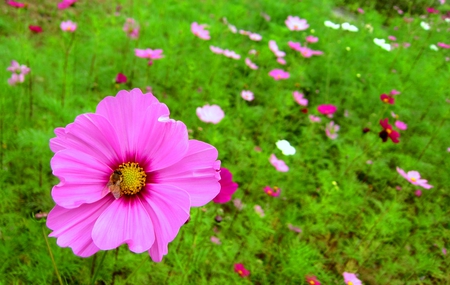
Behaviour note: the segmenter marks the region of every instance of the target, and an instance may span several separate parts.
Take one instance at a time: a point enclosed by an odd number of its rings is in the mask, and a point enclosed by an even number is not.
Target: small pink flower
[[[275,186],[274,185],[273,189],[269,186],[265,186],[264,188],[264,192],[270,196],[274,197],[278,197],[280,195],[281,189],[279,187]]]
[[[77,28],[77,27],[76,23],[73,22],[69,20],[70,21],[65,21],[61,22],[60,27],[63,31],[68,32],[74,32]]]
[[[148,63],[148,65],[152,65],[153,64],[153,60],[162,58],[163,57],[162,52],[163,54],[163,50],[162,49],[158,49],[154,50],[147,48],[149,49],[135,49],[135,55],[138,57],[142,58],[146,58],[150,59]]]
[[[309,43],[314,43],[318,42],[319,39],[317,38],[319,37],[315,37],[311,35],[310,35],[306,37],[306,41]]]
[[[398,115],[391,111],[391,116],[396,119],[400,118],[399,117]]]
[[[233,201],[234,206],[239,210],[239,211],[243,209],[244,205],[240,199],[239,198],[235,198]]]
[[[351,273],[343,272],[344,282],[348,285],[362,285],[362,284],[361,280],[358,279],[355,274]]]
[[[311,115],[309,115],[309,117],[310,121],[314,123],[319,122],[321,122],[321,118],[317,116]]]
[[[273,77],[276,80],[284,79],[288,79],[290,76],[291,75],[287,72],[281,69],[275,69],[269,72],[269,76]]]
[[[298,18],[300,17],[294,16],[288,16],[287,20],[285,22],[286,26],[292,31],[299,31],[306,30],[309,26],[309,24],[307,24],[307,20],[303,19]]]
[[[264,211],[260,205],[255,205],[254,208],[255,212],[261,217],[264,217],[265,215]]]
[[[254,100],[254,96],[253,92],[252,92],[248,90],[242,90],[241,95],[242,98],[247,101],[251,101]]]
[[[223,51],[223,55],[229,58],[234,58],[232,59],[238,60],[242,57],[241,56],[235,52],[227,49],[226,49]]]
[[[257,51],[253,49],[251,49],[251,51],[250,49],[248,53],[252,55],[256,55],[257,53]]]
[[[221,242],[219,238],[214,236],[210,236],[212,237],[210,239],[212,243],[219,245],[221,245]]]
[[[432,185],[429,185],[427,180],[421,179],[420,173],[417,171],[410,171],[406,173],[404,173],[406,172],[398,167],[396,168],[397,172],[412,184],[415,185],[425,188],[425,189],[429,189],[433,187]]]
[[[13,7],[18,8],[22,8],[26,7],[26,4],[20,2],[12,1],[7,1],[6,4]]]
[[[221,48],[210,45],[210,50],[214,53],[219,54],[223,54],[223,49],[221,49]]]
[[[250,39],[254,41],[260,41],[262,40],[262,36],[256,33],[251,33],[249,36]]]
[[[427,8],[427,12],[433,14],[438,14],[439,12],[440,11],[434,8],[430,7],[431,8]]]
[[[397,121],[396,120],[395,125],[399,130],[403,130],[402,131],[407,129],[407,124],[401,121]]]
[[[303,231],[298,227],[294,226],[293,225],[289,223],[288,225],[288,229],[295,232],[300,233]],[[319,282],[318,284],[320,284]]]
[[[411,44],[407,42],[406,42],[404,43],[403,44],[404,49],[405,48],[409,48]]]
[[[420,190],[416,190],[415,193],[416,196],[419,197],[422,195],[422,191]]]
[[[364,14],[364,10],[362,8],[358,8],[357,10],[360,14]]]
[[[66,9],[75,4],[77,0],[63,0],[63,1],[57,4],[58,10],[59,8],[61,10]]]
[[[395,89],[394,89],[390,91],[390,95],[394,96],[397,95],[401,94],[401,92],[400,92]]]
[[[329,104],[322,104],[317,107],[318,112],[324,115],[332,115],[337,111],[337,107],[333,105]]]
[[[250,271],[245,268],[243,264],[239,263],[234,265],[234,271],[240,275],[242,277],[246,277],[250,275]]]
[[[269,49],[274,53],[276,57],[284,57],[286,55],[285,52],[279,50],[279,49],[275,41],[274,40],[270,40],[269,43]]]
[[[382,94],[380,96],[380,100],[384,102],[385,103],[393,105],[395,103],[395,99],[390,95]]]
[[[276,154],[271,154],[270,158],[269,159],[270,163],[275,167],[277,171],[281,172],[285,172],[289,171],[289,168],[283,160],[279,160],[275,155]]]
[[[442,248],[442,252],[445,256],[447,253],[447,249],[446,248]]]
[[[48,215],[48,213],[44,212],[40,212],[35,214],[35,218],[38,219],[46,218]]]
[[[293,96],[295,100],[299,105],[303,106],[307,106],[308,104],[308,100],[304,98],[304,94],[297,92],[299,91],[294,91],[293,94]]]
[[[194,35],[200,38],[205,40],[209,40],[210,38],[209,31],[207,30],[205,30],[206,25],[205,24],[199,25],[198,23],[194,22],[191,25],[191,30]]]
[[[248,58],[245,59],[245,64],[250,68],[254,70],[258,69],[258,66],[254,63]]]
[[[318,281],[316,276],[306,276],[306,280],[308,284],[309,285],[321,285],[320,281]]]
[[[232,180],[232,173],[226,168],[221,167],[220,170],[220,174],[221,178],[219,181],[221,188],[220,192],[218,194],[213,200],[214,203],[223,204],[228,202],[231,200],[232,196],[236,191],[239,185]]]
[[[336,139],[338,135],[337,132],[338,132],[340,128],[341,127],[333,122],[335,121],[331,121],[330,123],[326,125],[326,127],[325,131],[327,136],[331,139]]]
[[[284,58],[280,57],[278,57],[277,60],[278,63],[284,65],[286,64],[286,60]]]
[[[233,25],[229,24],[228,27],[232,33],[237,33],[237,28]]]
[[[438,46],[442,48],[449,49],[450,49],[450,44],[447,44],[439,42],[438,41],[437,46]]]
[[[242,35],[244,35],[248,36],[252,33],[250,31],[240,30],[239,29],[239,33]]]
[[[118,75],[116,77],[115,82],[118,84],[122,84],[127,82],[127,78],[124,74],[120,73],[118,73]]]
[[[35,33],[39,33],[43,32],[43,31],[42,27],[39,26],[29,25],[29,30]]]
[[[302,46],[301,45],[299,42],[295,42],[289,41],[288,43],[289,47],[293,49],[293,50],[300,51],[301,51]]]
[[[131,18],[127,18],[125,23],[123,27],[123,31],[127,34],[126,35],[132,39],[137,39],[139,35],[139,25],[135,20]]]
[[[391,35],[387,37],[389,38],[388,39],[392,41],[396,41],[396,37]]]
[[[196,110],[196,113],[200,120],[207,123],[211,123],[216,124],[220,122],[224,117],[225,115],[222,109],[217,105],[206,105],[202,107],[198,107]]]
[[[320,51],[313,50],[309,48],[305,47],[301,47],[298,51],[300,52],[303,57],[308,58],[312,57],[314,55],[322,55],[323,53],[324,52]]]

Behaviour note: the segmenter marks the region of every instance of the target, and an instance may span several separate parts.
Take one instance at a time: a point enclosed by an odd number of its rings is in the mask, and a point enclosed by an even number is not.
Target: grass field
[[[1,174],[0,211],[0,284],[307,284],[307,277],[315,276],[322,284],[345,284],[343,273],[354,273],[365,284],[450,284],[450,261],[446,250],[450,242],[450,149],[449,36],[450,22],[443,18],[450,5],[431,1],[377,11],[374,0],[348,4],[343,1],[247,1],[79,1],[65,9],[58,9],[56,1],[30,1],[20,9],[4,3],[0,5]],[[190,138],[206,142],[217,148],[222,167],[228,168],[239,187],[228,203],[211,203],[190,209],[190,221],[182,227],[161,262],[153,262],[147,252],[135,254],[126,245],[85,258],[77,256],[70,247],[58,247],[42,215],[56,206],[50,191],[60,182],[52,173],[50,161],[55,154],[49,149],[49,140],[55,137],[54,128],[68,126],[79,114],[95,112],[101,99],[134,88],[151,93],[170,109],[171,118],[185,123]],[[208,104],[220,106],[226,116],[217,123],[205,123],[196,113],[198,108]],[[163,49],[162,58],[152,59],[137,57],[135,49]],[[421,188],[416,177],[405,179],[396,169],[418,172],[433,188]],[[193,22],[206,25],[210,39],[203,39],[190,30]],[[275,143],[286,139],[295,150],[294,155],[284,155]],[[285,22],[290,15],[307,20],[308,27],[297,24],[293,31]],[[129,17],[139,25],[138,35],[122,29]],[[325,103],[338,108],[333,115],[322,115],[317,108]],[[265,193],[265,186],[281,188],[278,198]],[[290,73],[286,79],[268,74],[277,69]],[[61,21],[76,22],[76,28],[60,29]],[[255,98],[249,102],[240,95],[243,90],[251,91]],[[30,68],[8,70],[13,60]],[[235,272],[235,264],[242,264],[251,274],[247,274]],[[275,168],[269,159],[273,154],[285,163],[289,171],[280,161]],[[210,46],[237,53],[215,54]],[[393,128],[387,130],[379,124],[386,117]],[[126,76],[126,83],[115,83],[119,72]],[[31,32],[29,25],[42,27],[42,32]],[[400,134],[398,144],[391,141],[396,131]],[[296,90],[306,101],[293,97]],[[258,68],[249,68],[248,59]],[[337,132],[331,124],[340,126]]]

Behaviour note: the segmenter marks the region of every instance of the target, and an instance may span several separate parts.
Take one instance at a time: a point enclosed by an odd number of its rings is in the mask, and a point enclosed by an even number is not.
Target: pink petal
[[[189,140],[189,148],[183,159],[177,163],[166,168],[154,172],[152,178],[155,183],[171,185],[178,187],[184,190],[190,195],[191,205],[195,207],[202,206],[216,197],[220,190],[220,184],[217,177],[217,172],[220,168],[217,167],[216,162],[218,155],[217,149],[206,143],[195,140]]]
[[[87,257],[92,255],[98,251],[99,249],[93,242],[91,235],[95,222],[100,215],[109,205],[114,199],[111,195],[93,204],[84,204],[77,208],[73,209],[66,209],[57,205],[52,210],[48,215],[47,220],[47,225],[53,232],[48,236],[53,237],[57,237],[57,244],[62,247],[71,247],[75,254],[82,257]]]
[[[92,231],[92,238],[95,244],[102,250],[108,250],[116,248],[124,243],[128,244],[130,250],[136,253],[141,253],[148,250],[152,246],[155,241],[155,232],[151,218],[144,204],[147,204],[144,198],[140,195],[135,195],[132,197],[123,196],[119,199],[113,200],[109,207],[103,211],[96,221]]]
[[[409,181],[410,181],[409,177],[408,176],[405,172],[405,171],[401,169],[398,167],[396,168],[398,173],[402,176]]]

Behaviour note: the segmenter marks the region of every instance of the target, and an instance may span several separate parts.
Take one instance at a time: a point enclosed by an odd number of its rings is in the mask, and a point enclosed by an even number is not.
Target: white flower
[[[295,148],[291,146],[289,142],[286,140],[280,140],[276,142],[276,144],[277,148],[281,150],[284,155],[294,155],[296,152]]]
[[[358,30],[358,28],[357,27],[350,24],[346,22],[345,24],[344,22],[341,26],[343,30],[346,30],[352,32],[357,32]]]
[[[421,27],[425,30],[429,30],[430,29],[430,25],[427,23],[422,21],[420,24]]]
[[[324,22],[324,25],[327,27],[334,29],[339,29],[340,27],[340,25],[339,24],[335,24],[332,22],[327,20],[327,21]]]
[[[391,45],[387,43],[385,39],[379,39],[375,38],[374,41],[374,43],[387,51],[390,51],[391,49]]]
[[[430,49],[436,51],[438,51],[439,50],[437,46],[433,44],[431,46],[430,44]]]

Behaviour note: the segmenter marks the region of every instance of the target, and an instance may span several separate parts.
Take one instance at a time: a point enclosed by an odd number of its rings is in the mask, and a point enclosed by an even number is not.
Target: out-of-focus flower
[[[198,107],[196,110],[196,113],[200,120],[207,123],[211,123],[216,124],[220,122],[224,117],[225,115],[222,109],[217,105],[206,105],[202,107]]]
[[[407,124],[401,121],[397,121],[396,120],[395,125],[399,130],[406,130],[407,128]]]
[[[261,217],[264,217],[265,215],[264,211],[260,205],[255,205],[254,208],[255,212]]]
[[[7,70],[13,73],[9,79],[8,80],[8,84],[12,86],[17,84],[18,83],[23,83],[25,79],[25,75],[26,75],[30,72],[30,68],[29,68],[25,65],[20,65],[17,61],[13,60],[12,62],[11,60],[11,66],[8,67]]]
[[[422,21],[420,24],[421,27],[425,30],[429,30],[430,29],[430,25],[427,23]]]
[[[450,49],[450,44],[447,44],[439,42],[438,41],[437,46],[445,49]]]
[[[252,92],[248,90],[242,90],[241,95],[242,98],[247,101],[251,101],[254,100],[254,96],[253,92]]]
[[[48,213],[44,212],[40,212],[35,214],[35,218],[38,219],[46,218],[48,215]]]
[[[278,63],[282,65],[285,65],[286,64],[286,60],[284,58],[280,57],[278,57],[277,60]]]
[[[341,127],[333,122],[335,121],[330,121],[326,126],[325,131],[327,136],[331,139],[336,139],[338,135],[337,132],[338,132],[340,128]]]
[[[318,280],[316,276],[306,276],[306,280],[308,284],[309,285],[321,285],[321,284]]]
[[[118,84],[122,84],[127,82],[127,78],[124,74],[120,73],[118,73],[116,77],[115,82]]]
[[[426,9],[428,13],[433,14],[439,14],[439,10],[436,9],[432,7],[430,7]]]
[[[250,31],[242,30],[243,29],[239,30],[239,33],[242,35],[248,36],[252,33]]]
[[[351,273],[343,272],[344,282],[348,285],[362,285],[362,284],[361,280],[358,279],[355,274]]]
[[[279,160],[275,155],[276,154],[271,154],[270,158],[269,159],[270,163],[275,167],[277,171],[281,172],[285,172],[289,171],[289,168],[283,160]]]
[[[381,94],[380,96],[380,100],[384,102],[384,103],[391,104],[391,105],[394,104],[395,100],[391,95]]]
[[[151,94],[143,94],[138,88],[129,91],[121,91],[114,97],[106,97],[98,104],[95,113],[82,114],[64,128],[55,129],[56,137],[50,140],[50,147],[54,154],[51,163],[53,173],[61,182],[52,188],[52,197],[57,204],[48,215],[47,226],[52,230],[51,237],[56,237],[58,246],[71,248],[75,254],[82,257],[88,257],[101,250],[110,250],[126,244],[132,252],[141,253],[147,251],[154,262],[160,262],[168,252],[168,245],[177,235],[180,229],[188,219],[191,208],[202,206],[211,201],[220,191],[218,151],[213,146],[197,140],[189,140],[186,126],[181,122],[170,119],[168,107]]]
[[[288,225],[288,229],[295,232],[300,233],[303,231],[298,227],[294,226],[293,225],[289,223]]]
[[[274,69],[269,72],[269,76],[273,77],[275,80],[288,79],[290,76],[291,75],[287,72],[281,69]]]
[[[74,32],[77,28],[77,24],[69,20],[67,21],[65,21],[61,22],[60,26],[61,30],[65,31],[66,32]]]
[[[43,31],[42,27],[39,26],[29,25],[29,30],[35,33],[39,33],[43,32]]]
[[[437,51],[439,50],[437,46],[433,44],[432,44],[428,47],[432,50]]]
[[[270,21],[271,18],[268,14],[261,12],[261,15],[267,22]]]
[[[357,32],[358,30],[358,28],[357,27],[346,22],[342,24],[341,27],[344,31],[345,30],[352,32]]]
[[[280,140],[276,142],[276,144],[277,148],[282,151],[283,154],[288,156],[289,155],[294,155],[296,152],[295,148],[291,146],[289,142],[286,140]]]
[[[245,64],[250,68],[254,70],[258,69],[258,66],[254,63],[248,58],[245,59]]]
[[[256,33],[251,33],[249,36],[250,39],[254,41],[260,41],[262,40],[262,36]]]
[[[239,263],[234,265],[234,271],[240,275],[241,277],[245,277],[250,275],[250,271],[245,268],[243,264]]]
[[[364,14],[364,10],[362,8],[358,8],[357,10],[360,14]]]
[[[397,131],[393,130],[391,125],[388,122],[388,118],[384,118],[386,119],[380,120],[380,124],[383,128],[383,129],[379,134],[379,135],[383,142],[386,142],[389,137],[391,139],[393,143],[399,143],[399,139],[400,135]]]
[[[442,248],[442,250],[441,250],[444,255],[448,254],[447,253],[447,249],[446,248]]]
[[[78,1],[76,0],[63,0],[63,1],[57,4],[58,9],[62,10],[65,9],[66,9],[73,5]]]
[[[383,49],[387,51],[391,51],[391,46],[388,42],[387,44],[385,39],[380,39],[376,38],[373,40],[375,44],[379,46]]]
[[[163,54],[163,50],[162,49],[158,49],[154,50],[147,48],[149,49],[135,49],[135,54],[137,57],[144,58],[148,58],[149,60],[148,65],[152,65],[153,64],[153,60],[162,58],[163,57],[162,52]]]
[[[390,95],[394,95],[393,96],[401,94],[401,92],[400,92],[395,89],[394,89],[390,91]]]
[[[275,186],[274,185],[273,189],[269,186],[265,186],[264,188],[264,192],[270,196],[274,197],[278,197],[280,195],[281,191],[281,189],[279,187]]]
[[[299,31],[306,30],[309,26],[309,25],[305,19],[301,19],[297,16],[288,16],[287,21],[286,19],[285,23],[289,30],[294,31]]]
[[[233,25],[229,24],[228,26],[229,30],[233,33],[237,33],[237,28]]]
[[[212,237],[210,239],[212,243],[219,245],[221,245],[221,242],[219,238],[214,236],[210,236]]]
[[[223,54],[223,49],[221,49],[221,48],[210,45],[210,50],[214,53],[219,54]]]
[[[289,48],[290,46],[293,50],[300,51],[302,47],[300,43],[298,42],[294,42],[290,41],[288,42]]]
[[[254,55],[258,54],[257,53],[257,51],[253,49],[251,49],[251,51],[250,49],[248,53]]]
[[[432,185],[429,185],[427,180],[421,179],[420,173],[417,171],[410,171],[406,173],[405,172],[405,171],[398,167],[396,168],[397,172],[412,184],[415,185],[422,187],[426,189],[429,189],[433,187]]]
[[[332,115],[337,111],[337,107],[331,104],[322,104],[317,107],[318,112],[324,115],[326,115],[330,117],[330,115]]]
[[[327,27],[334,29],[339,29],[340,27],[340,25],[327,20],[327,21],[324,22],[324,25]]]
[[[239,185],[233,181],[232,173],[226,168],[222,167],[220,169],[220,174],[221,178],[220,178],[219,182],[221,186],[220,192],[218,194],[213,200],[214,204],[215,203],[221,204],[229,202],[231,200],[232,196],[236,191]]]
[[[132,18],[127,18],[125,23],[123,27],[123,31],[125,32],[127,36],[133,39],[137,39],[139,35],[139,24]]]
[[[323,53],[324,52],[320,51],[313,50],[307,47],[302,47],[298,50],[304,58],[309,58],[314,55],[322,55]]]
[[[303,106],[307,106],[308,105],[308,101],[305,97],[304,99],[304,94],[297,91],[294,91],[293,94],[293,96],[295,100],[299,105]]]
[[[13,1],[7,1],[6,4],[13,7],[18,8],[25,8],[27,5],[24,3]]]
[[[234,58],[232,59],[238,60],[242,57],[241,56],[235,52],[231,50],[226,49],[223,51],[223,55],[229,58]]]
[[[411,44],[407,42],[406,42],[404,43],[403,44],[404,49],[405,48],[409,48]]]
[[[209,31],[204,29],[206,28],[206,25],[204,24],[199,24],[195,22],[194,21],[191,25],[191,32],[196,36],[200,38],[205,40],[209,40],[210,38]]]
[[[418,190],[415,191],[415,195],[418,197],[420,197],[422,195],[422,191],[418,189]]]
[[[309,43],[314,43],[318,42],[319,39],[317,38],[319,37],[315,37],[311,35],[310,35],[306,37],[306,41]]]
[[[388,40],[395,41],[396,41],[396,37],[391,35],[389,37],[388,35]]]
[[[239,211],[243,209],[244,205],[240,199],[239,198],[235,198],[233,201],[234,206],[239,210]]]
[[[321,120],[321,118],[317,116],[311,115],[309,115],[309,118],[311,122],[320,122]]]
[[[269,43],[269,49],[274,53],[276,57],[284,57],[286,55],[285,52],[279,50],[278,46],[274,40],[270,40]]]

